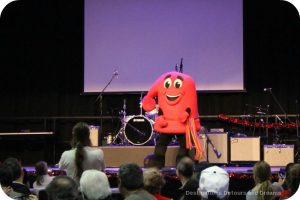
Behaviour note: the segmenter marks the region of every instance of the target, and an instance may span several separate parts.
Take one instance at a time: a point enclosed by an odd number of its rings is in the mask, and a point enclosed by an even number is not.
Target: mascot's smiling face
[[[195,85],[193,80],[188,76],[182,73],[174,72],[169,72],[171,73],[167,73],[160,78],[162,78],[160,82],[160,84],[164,84],[162,85],[160,93],[159,98],[162,98],[169,106],[175,105],[182,101],[186,98],[186,94],[190,92],[195,92]]]
[[[173,76],[170,74],[169,74],[164,78],[164,82],[163,85],[165,90],[164,93],[165,99],[167,104],[172,105],[173,105],[177,104],[181,100],[185,93],[186,92],[182,89],[183,87],[184,79],[183,77],[179,75],[177,76]]]

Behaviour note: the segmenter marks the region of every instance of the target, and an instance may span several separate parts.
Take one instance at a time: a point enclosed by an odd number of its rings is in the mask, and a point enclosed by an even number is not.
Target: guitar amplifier
[[[216,164],[218,163],[222,163],[227,164],[229,159],[228,158],[228,133],[224,132],[211,132],[207,134],[207,135],[211,141],[215,148],[214,150],[213,147],[208,141],[207,143],[208,151],[207,155],[209,164],[210,163],[214,163]]]
[[[266,161],[271,166],[285,166],[289,163],[294,163],[294,145],[276,144],[272,144],[274,145],[264,145],[264,161]]]
[[[251,162],[256,161],[260,161],[260,137],[231,137],[230,140],[230,158],[231,162],[236,162],[241,161],[245,162],[249,161]]]
[[[99,143],[99,126],[94,126],[90,125],[89,128],[90,130],[90,134],[91,146],[100,146],[98,145]]]

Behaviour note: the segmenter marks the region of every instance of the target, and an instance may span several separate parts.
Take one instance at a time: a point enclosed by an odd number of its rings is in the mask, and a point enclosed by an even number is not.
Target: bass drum
[[[152,124],[149,119],[144,116],[140,115],[138,116],[133,116],[127,119],[126,118],[125,133],[125,137],[128,141],[130,143],[134,145],[143,145],[147,143],[148,141],[152,139],[153,129]]]

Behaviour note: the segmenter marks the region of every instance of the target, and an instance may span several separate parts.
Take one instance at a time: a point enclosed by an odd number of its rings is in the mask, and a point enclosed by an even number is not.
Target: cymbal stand
[[[143,115],[142,100],[143,96],[143,92],[141,92],[140,99],[138,100],[140,100],[139,104],[140,108],[140,115]]]
[[[120,116],[121,123],[121,127],[116,136],[115,136],[113,141],[112,144],[116,144],[116,140],[119,138],[120,139],[120,143],[119,144],[123,145],[127,145],[128,143],[126,139],[125,134],[126,118],[126,99],[123,99],[123,110],[119,113],[123,116],[121,118]]]

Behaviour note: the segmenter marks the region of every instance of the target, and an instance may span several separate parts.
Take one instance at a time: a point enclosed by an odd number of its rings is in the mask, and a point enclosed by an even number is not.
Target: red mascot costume
[[[155,98],[157,98],[158,108],[158,117],[155,119],[154,130],[160,134],[155,149],[154,153],[164,166],[166,149],[168,145],[174,136],[176,134],[180,147],[177,157],[177,161],[181,158],[188,155],[188,149],[191,149],[194,143],[196,150],[195,161],[204,156],[203,155],[203,151],[198,136],[196,132],[200,130],[200,121],[198,115],[197,96],[195,83],[191,77],[185,74],[174,71],[163,74],[157,79],[143,99],[142,104],[143,108],[147,113],[157,108]]]

